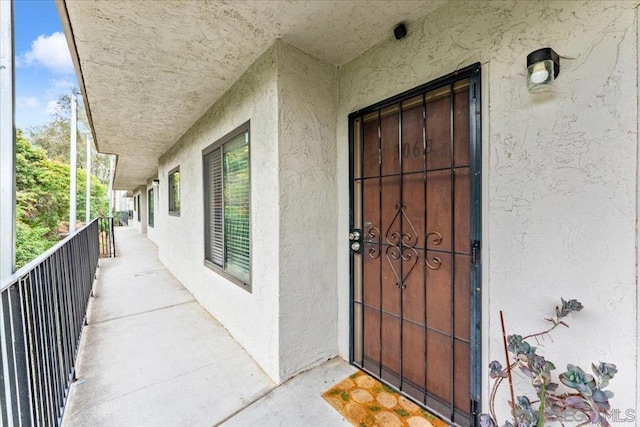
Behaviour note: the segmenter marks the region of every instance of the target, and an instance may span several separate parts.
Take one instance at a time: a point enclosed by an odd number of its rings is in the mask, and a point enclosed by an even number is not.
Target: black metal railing
[[[114,217],[102,217],[98,218],[99,240],[100,253],[100,257],[116,257],[114,230]]]
[[[98,220],[96,219],[19,270],[7,280],[0,283],[0,426],[53,426],[60,425],[70,385],[75,376],[75,363],[89,300],[98,264],[99,254]]]

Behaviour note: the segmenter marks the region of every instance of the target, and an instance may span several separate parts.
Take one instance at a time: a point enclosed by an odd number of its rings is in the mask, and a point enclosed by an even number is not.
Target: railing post
[[[110,228],[110,240],[111,246],[110,255],[111,257],[115,257],[116,255],[115,242],[114,227],[113,218],[111,219]]]
[[[9,345],[12,341],[8,309],[5,309],[5,301],[8,297],[8,293],[3,292],[0,296],[0,361],[2,365],[0,372],[0,384],[4,387],[0,396],[0,426],[14,426],[14,413],[12,398],[15,394],[15,389],[12,387],[11,374],[10,350]]]

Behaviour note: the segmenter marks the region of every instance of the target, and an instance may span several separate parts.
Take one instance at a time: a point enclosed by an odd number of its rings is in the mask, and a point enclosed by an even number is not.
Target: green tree
[[[70,139],[71,96],[63,95],[57,100],[57,107],[46,124],[41,126],[29,129],[30,138],[35,146],[42,148],[46,151],[49,158],[68,164],[70,155],[69,145]],[[78,107],[77,145],[78,153],[78,168],[86,169],[86,146],[89,129],[87,117],[83,104],[79,102]],[[91,155],[91,170],[103,184],[107,184],[110,177],[110,156],[99,153],[92,146]]]
[[[18,130],[16,140],[16,267],[20,267],[56,243],[69,218],[70,166],[59,161],[50,159],[44,149],[33,145]],[[91,176],[91,218],[107,214],[108,209],[107,187],[99,181],[97,177]],[[85,218],[85,206],[86,170],[80,169],[77,174],[77,217],[82,220]]]

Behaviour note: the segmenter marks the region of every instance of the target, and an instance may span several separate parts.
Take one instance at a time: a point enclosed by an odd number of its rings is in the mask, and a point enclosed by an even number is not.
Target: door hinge
[[[471,244],[471,261],[472,265],[476,266],[479,264],[480,256],[481,244],[479,240],[473,240]]]

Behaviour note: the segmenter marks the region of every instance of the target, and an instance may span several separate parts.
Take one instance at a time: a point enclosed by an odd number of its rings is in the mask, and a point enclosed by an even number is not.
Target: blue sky
[[[16,66],[15,72],[16,108],[16,126],[23,130],[44,124],[55,107],[55,101],[63,94],[71,94],[71,89],[78,87],[77,81],[68,48],[54,0],[14,0],[14,27]]]

